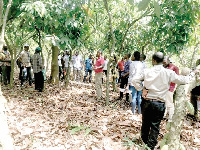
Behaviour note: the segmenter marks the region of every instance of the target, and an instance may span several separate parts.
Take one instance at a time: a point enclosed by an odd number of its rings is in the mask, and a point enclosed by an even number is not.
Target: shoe
[[[122,100],[124,98],[121,97],[119,97],[115,100]]]

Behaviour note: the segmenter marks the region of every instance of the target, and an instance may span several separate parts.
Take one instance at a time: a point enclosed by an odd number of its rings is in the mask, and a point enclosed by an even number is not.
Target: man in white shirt
[[[177,75],[174,71],[164,68],[163,65],[164,54],[160,52],[156,52],[152,58],[152,62],[153,66],[154,67],[145,69],[142,73],[138,74],[132,79],[132,83],[137,90],[139,91],[143,89],[143,97],[141,105],[142,113],[142,121],[141,136],[144,143],[152,150],[153,150],[157,143],[157,138],[159,133],[159,129],[160,123],[163,118],[165,110],[165,105],[166,95],[169,89],[171,81],[177,84],[185,84],[189,82],[195,74],[197,71],[193,72],[188,76],[181,76]],[[141,85],[142,81],[144,81],[144,85]]]
[[[71,72],[72,62],[70,60],[70,54],[69,50],[66,50],[65,57],[64,55],[63,61],[64,59],[64,63],[65,67],[64,65],[65,71],[67,73],[68,69],[69,71],[68,75],[69,73],[69,77]],[[69,61],[70,61],[70,62],[69,63]]]
[[[31,66],[31,59],[29,51],[29,45],[27,44],[24,45],[24,50],[20,53],[19,60],[20,64],[21,64],[20,66],[21,86],[25,86],[23,85],[26,79],[27,78],[28,78],[30,87],[32,85],[32,81]],[[27,77],[26,76],[27,74]]]
[[[82,57],[80,56],[78,51],[76,51],[76,52],[72,59],[73,64],[73,68],[74,80],[76,81],[80,81],[81,74],[82,64]]]

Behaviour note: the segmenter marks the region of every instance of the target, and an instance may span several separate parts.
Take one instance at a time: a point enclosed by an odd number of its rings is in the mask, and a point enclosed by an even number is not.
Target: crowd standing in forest
[[[132,56],[128,52],[118,63],[116,55],[110,65],[112,74],[117,74],[116,73],[117,68],[119,73],[120,93],[118,100],[122,100],[125,93],[126,97],[125,102],[132,106],[132,113],[135,114],[137,105],[138,114],[142,114],[142,118],[141,137],[143,141],[149,148],[153,150],[157,143],[157,139],[159,132],[160,121],[169,113],[168,121],[171,122],[174,111],[173,96],[177,84],[187,84],[198,71],[196,70],[192,72],[187,76],[183,76],[179,75],[179,69],[171,62],[169,57],[160,52],[156,52],[152,57],[152,68],[147,68],[145,62],[146,56],[137,51],[135,51]],[[102,89],[103,71],[107,77],[107,65],[109,61],[106,56],[103,57],[102,51],[98,49],[96,56],[96,62],[92,54],[83,62],[82,57],[77,50],[70,59],[70,53],[67,49],[62,57],[60,51],[58,56],[59,80],[64,79],[67,72],[70,76],[71,69],[73,69],[74,80],[80,82],[81,76],[81,71],[84,65],[85,73],[83,80],[85,83],[89,72],[89,84],[92,80],[92,72],[94,69],[95,75],[95,85],[97,97],[97,100],[102,100],[103,96]],[[23,88],[25,80],[28,80],[31,87],[32,81],[31,68],[33,68],[35,86],[35,90],[42,92],[44,89],[44,78],[43,71],[44,67],[40,53],[42,48],[38,47],[35,50],[35,54],[31,57],[29,53],[29,45],[25,43],[24,49],[20,54],[17,63],[20,69],[19,79],[21,80],[21,85]],[[3,82],[5,85],[10,83],[10,54],[5,44],[1,52],[0,65],[2,69],[3,78]],[[196,99],[195,104],[193,100],[193,104],[195,107],[195,114],[197,114],[197,101],[199,98],[198,94],[199,84],[192,91],[192,99]],[[115,75],[112,77],[115,83]],[[197,60],[197,66],[200,64]]]

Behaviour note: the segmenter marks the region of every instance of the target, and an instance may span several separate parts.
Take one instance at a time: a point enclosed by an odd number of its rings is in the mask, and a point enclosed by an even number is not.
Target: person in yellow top
[[[0,52],[4,55],[3,56],[1,60],[2,61],[1,65],[2,69],[3,81],[4,85],[10,84],[10,80],[11,66],[11,58],[10,53],[7,48],[7,45],[4,45],[3,48],[4,49]]]

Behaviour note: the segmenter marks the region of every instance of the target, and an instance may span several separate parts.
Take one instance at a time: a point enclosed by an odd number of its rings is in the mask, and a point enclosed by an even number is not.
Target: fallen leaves
[[[102,149],[125,150],[129,148],[134,150],[137,146],[133,139],[138,140],[140,136],[141,120],[142,120],[141,115],[137,115],[133,116],[129,106],[124,104],[124,100],[120,101],[115,100],[118,94],[119,93],[111,92],[110,105],[105,107],[105,101],[97,102],[95,99],[95,92],[93,84],[80,84],[76,82],[70,82],[69,89],[65,89],[64,86],[58,87],[45,83],[46,88],[43,93],[35,92],[32,87],[28,86],[22,89],[16,86],[12,89],[8,89],[7,87],[3,87],[3,93],[9,102],[8,105],[10,111],[8,111],[8,122],[11,134],[13,138],[15,147],[16,150],[20,149],[56,149],[63,150],[68,149],[73,150],[78,149],[83,150],[87,149],[96,150]],[[196,126],[185,125],[182,134],[182,139],[183,143],[188,149],[192,149],[194,147],[200,147],[199,143],[200,135],[198,127],[199,127],[198,123]],[[164,120],[161,125],[161,133],[158,140],[162,140],[162,135],[166,132],[165,127],[166,122]],[[191,140],[192,138],[192,145],[190,144]]]

